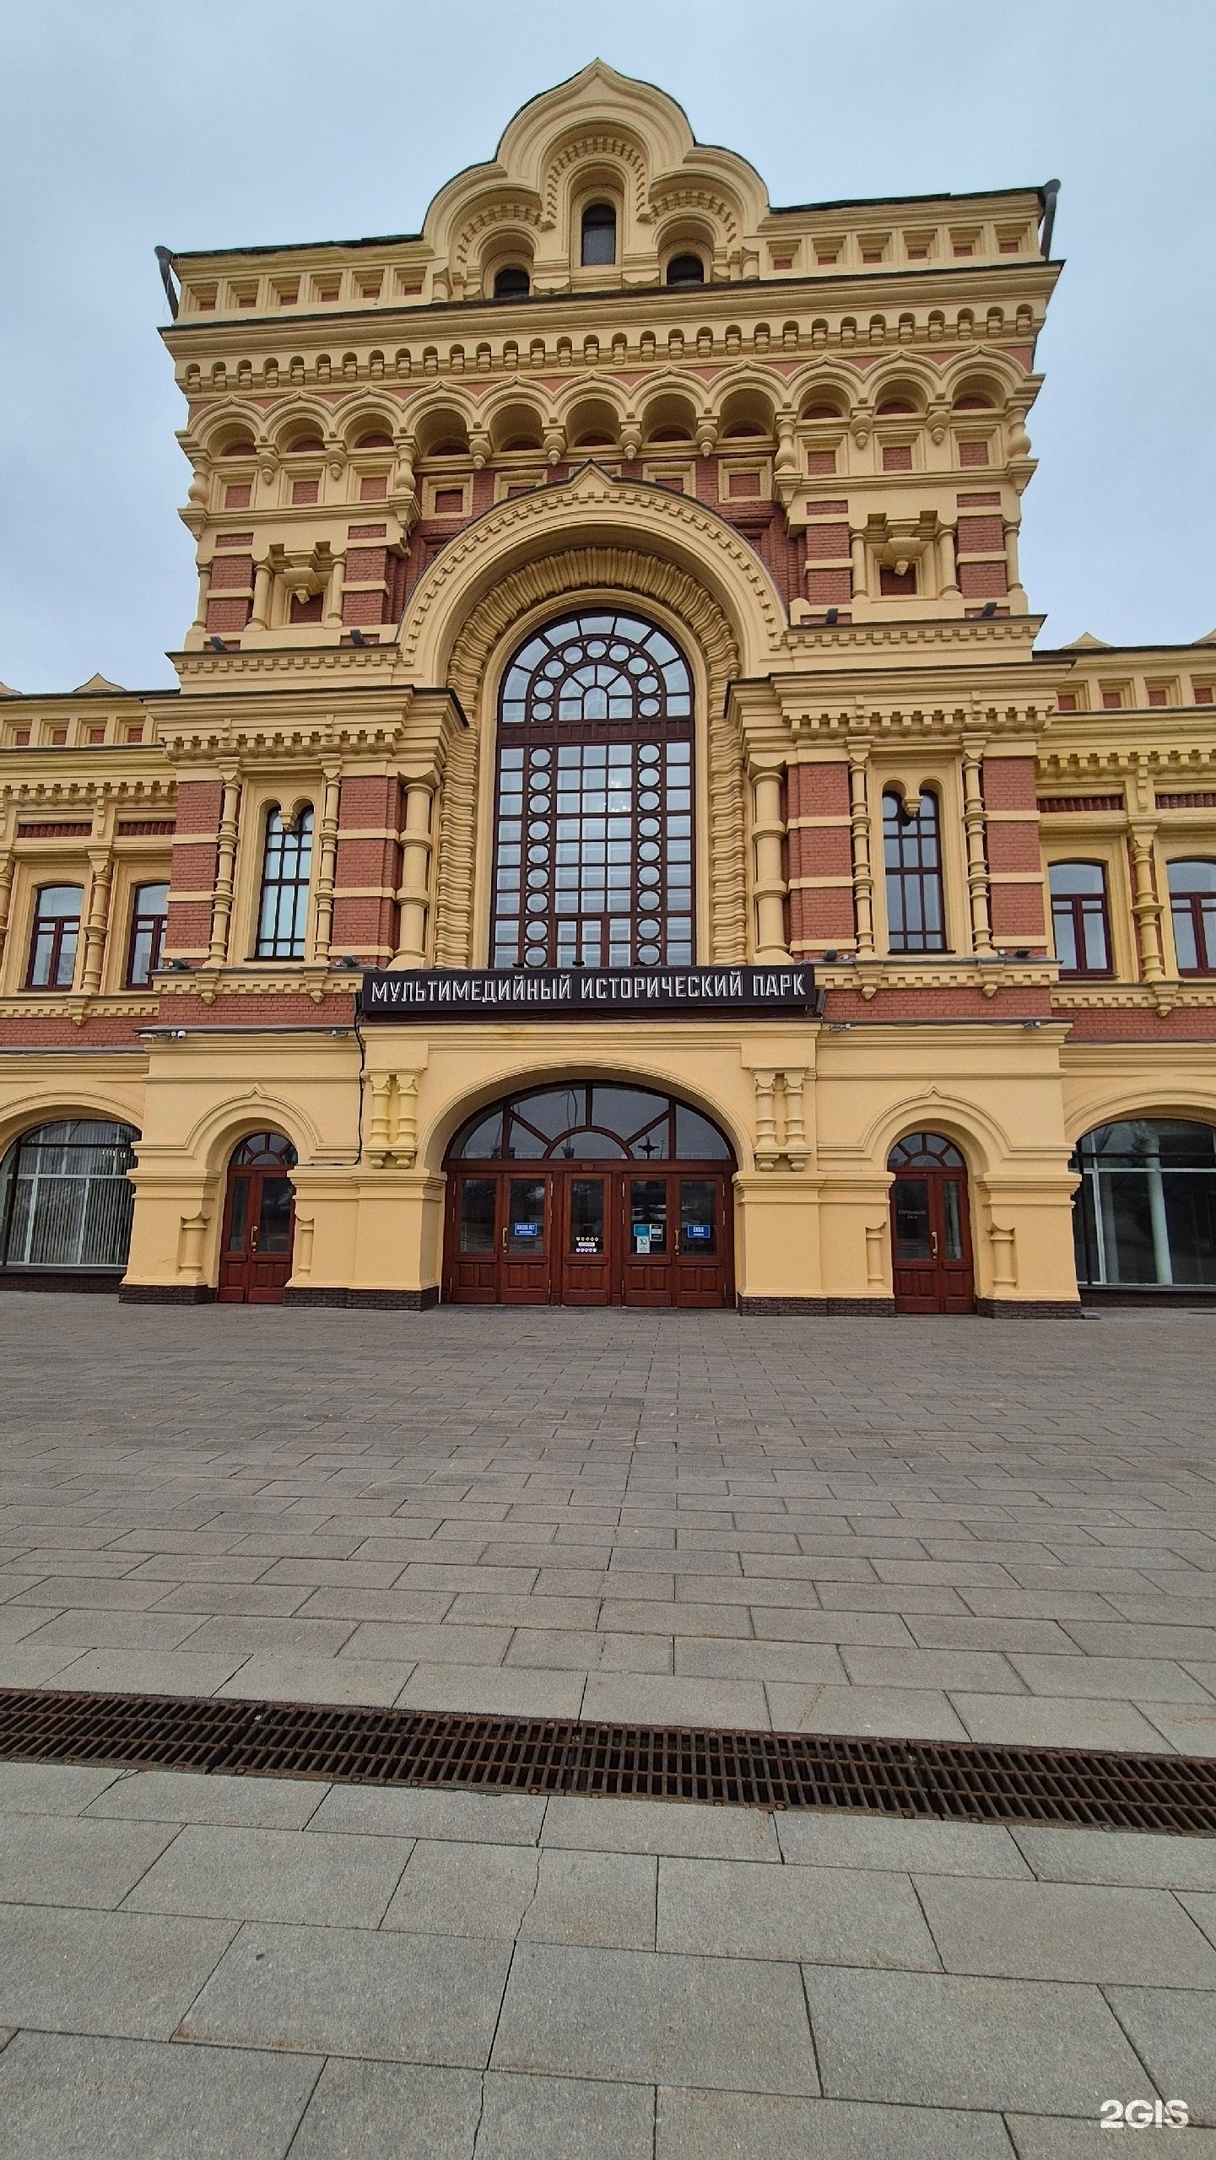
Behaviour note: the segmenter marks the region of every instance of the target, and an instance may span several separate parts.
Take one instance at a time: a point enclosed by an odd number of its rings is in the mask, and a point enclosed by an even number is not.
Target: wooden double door
[[[294,1226],[294,1186],[289,1172],[296,1166],[296,1152],[290,1141],[278,1133],[254,1134],[237,1148],[230,1162],[221,1243],[217,1297],[220,1302],[280,1303],[293,1266]]]
[[[445,1297],[456,1302],[705,1308],[724,1307],[733,1297],[729,1176],[718,1163],[703,1167],[545,1163],[460,1167],[450,1172],[445,1248]]]
[[[887,1165],[895,1174],[890,1196],[894,1302],[898,1313],[964,1314],[974,1311],[974,1284],[965,1163],[952,1143],[935,1134],[916,1134],[894,1149]]]

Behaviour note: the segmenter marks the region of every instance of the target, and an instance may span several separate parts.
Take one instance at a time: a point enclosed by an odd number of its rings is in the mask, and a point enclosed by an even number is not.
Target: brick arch
[[[667,612],[700,653],[709,690],[706,728],[712,874],[711,907],[711,957],[718,961],[742,959],[746,950],[746,890],[743,807],[737,738],[724,710],[727,683],[740,672],[740,656],[732,627],[716,598],[690,574],[664,558],[626,547],[587,546],[563,550],[522,565],[485,595],[466,620],[451,656],[447,680],[467,712],[474,712],[491,657],[525,617],[544,605],[573,597],[612,594],[644,607],[648,599]],[[471,910],[476,818],[478,730],[470,727],[452,744],[446,776],[443,824],[443,869],[437,906],[437,964],[467,967],[471,958]]]

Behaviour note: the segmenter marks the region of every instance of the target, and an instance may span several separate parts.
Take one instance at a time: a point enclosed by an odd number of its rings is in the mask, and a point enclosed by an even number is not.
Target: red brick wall
[[[396,893],[400,880],[400,849],[396,837],[401,817],[400,784],[393,776],[349,776],[341,785],[332,944],[338,952],[354,950],[361,958],[384,959],[396,949]]]
[[[172,854],[166,948],[170,954],[179,948],[194,950],[208,946],[211,926],[210,900],[178,900],[176,893],[210,894],[215,888],[218,830],[222,811],[223,789],[219,781],[182,779],[178,783],[175,833]]]
[[[789,833],[790,927],[791,949],[795,952],[839,942],[851,943],[855,934],[849,813],[849,776],[847,763],[794,765],[789,776],[790,817],[794,822]],[[835,820],[829,824],[798,825],[799,818]],[[841,879],[844,883],[820,884],[824,879]]]

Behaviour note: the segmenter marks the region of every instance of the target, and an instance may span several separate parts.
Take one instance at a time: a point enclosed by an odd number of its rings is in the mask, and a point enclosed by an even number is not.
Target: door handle
[[[932,1255],[935,1259],[938,1255],[938,1233],[933,1229],[930,1234],[931,1238]]]
[[[250,1237],[250,1252],[256,1254],[258,1247],[259,1240],[258,1233],[258,1227],[255,1223],[251,1228]]]

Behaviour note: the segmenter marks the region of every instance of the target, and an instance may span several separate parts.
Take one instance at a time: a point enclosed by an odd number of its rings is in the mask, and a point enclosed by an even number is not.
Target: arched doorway
[[[128,1174],[135,1164],[133,1144],[139,1137],[135,1128],[109,1119],[76,1117],[57,1120],[25,1132],[8,1151],[0,1167],[0,1266],[30,1277],[40,1273],[121,1276],[127,1263],[135,1194]]]
[[[733,1301],[731,1186],[734,1159],[725,1136],[701,1113],[663,1093],[619,1082],[580,1081],[527,1091],[479,1112],[456,1135],[446,1159],[448,1181],[443,1295],[456,1302],[721,1308]]]
[[[1082,1289],[1176,1290],[1216,1288],[1216,1125],[1175,1118],[1129,1118],[1090,1130],[1078,1143],[1071,1165],[1081,1178],[1074,1200],[1074,1229],[1078,1282]]]
[[[896,1313],[971,1313],[974,1309],[974,1286],[966,1171],[963,1155],[951,1141],[930,1131],[906,1135],[890,1152],[887,1166],[895,1178],[891,1190],[891,1227],[894,1299]]]
[[[219,1302],[280,1303],[291,1271],[295,1221],[293,1184],[290,1175],[298,1160],[292,1142],[280,1133],[264,1131],[250,1135],[237,1146],[229,1161],[217,1294]]]

